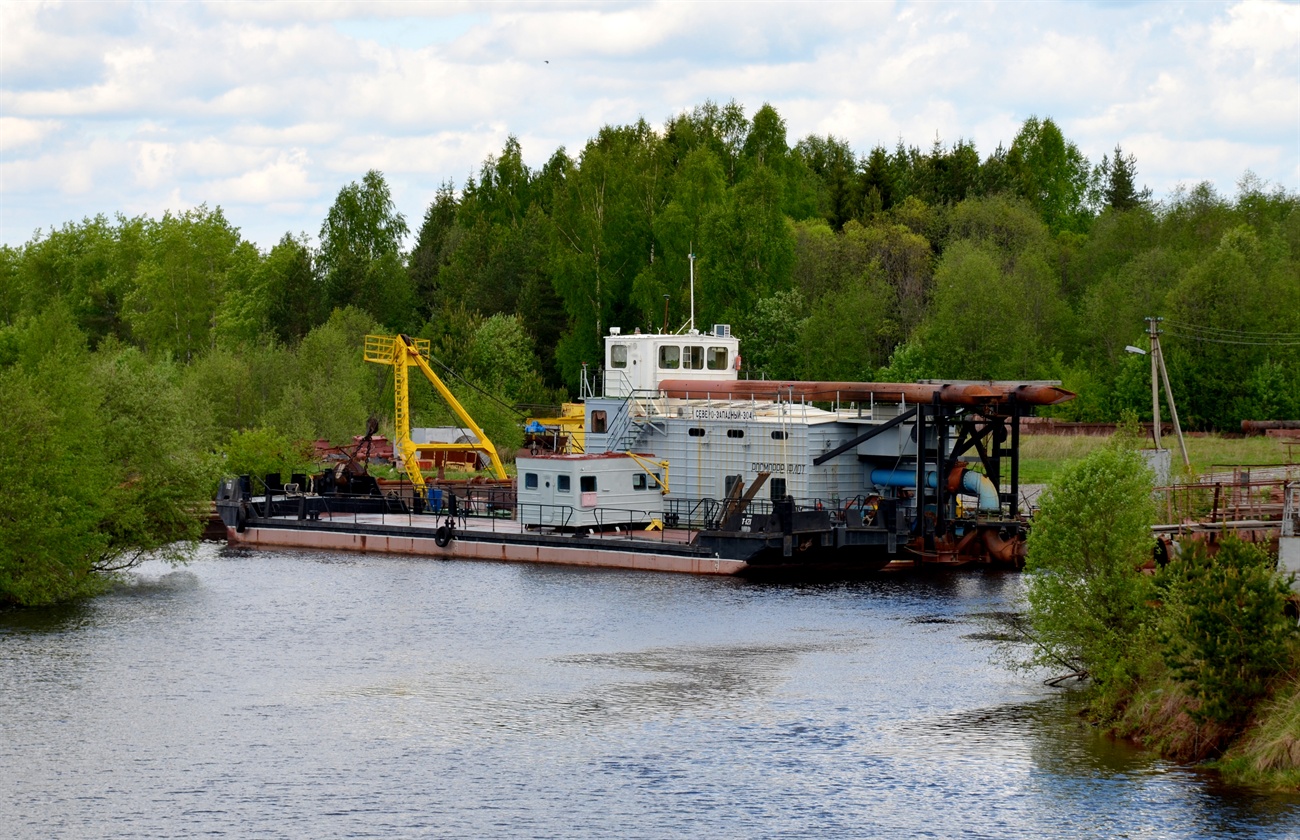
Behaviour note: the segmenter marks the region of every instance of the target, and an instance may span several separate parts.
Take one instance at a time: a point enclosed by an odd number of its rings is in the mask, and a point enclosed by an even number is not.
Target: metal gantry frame
[[[395,444],[401,453],[405,470],[422,498],[426,493],[426,482],[419,466],[418,456],[421,451],[446,452],[480,452],[488,456],[497,479],[507,480],[506,472],[493,443],[427,363],[430,351],[430,341],[406,336],[366,335],[364,357],[367,362],[391,366],[393,370],[395,408],[394,423]],[[477,437],[477,442],[416,444],[410,438],[410,423],[408,367],[417,367],[469,431]]]
[[[1005,513],[1009,519],[1018,519],[1019,512],[1019,429],[1023,408],[1015,398],[986,407],[971,409],[941,403],[937,395],[931,404],[916,406],[915,430],[917,446],[916,469],[916,522],[927,549],[934,549],[934,537],[945,532],[949,524],[952,496],[947,487],[948,477],[959,464],[959,459],[972,449],[976,451],[990,481],[999,489],[1000,501],[1008,506]],[[1001,493],[1003,459],[1009,459],[1009,493]],[[924,516],[927,497],[931,492],[935,507],[933,521]],[[935,487],[927,487],[926,472],[932,468],[935,472]],[[933,447],[926,442],[931,429],[935,439]],[[950,432],[955,429],[957,434],[949,447]]]

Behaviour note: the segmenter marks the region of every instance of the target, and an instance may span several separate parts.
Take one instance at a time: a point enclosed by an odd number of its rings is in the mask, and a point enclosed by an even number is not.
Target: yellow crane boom
[[[478,451],[488,455],[497,479],[507,480],[507,475],[493,443],[427,363],[431,343],[426,339],[417,339],[404,335],[392,336],[366,335],[364,361],[392,366],[394,377],[395,407],[395,445],[401,453],[405,470],[421,496],[425,495],[426,483],[419,466],[418,456],[420,451]],[[408,368],[414,366],[420,370],[460,420],[477,438],[478,443],[453,443],[415,444],[410,438],[410,418],[408,388]]]

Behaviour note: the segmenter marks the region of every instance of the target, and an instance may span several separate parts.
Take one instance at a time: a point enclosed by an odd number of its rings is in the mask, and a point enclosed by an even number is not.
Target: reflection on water
[[[1002,634],[986,619],[1010,608],[1021,582],[1016,575],[974,574],[787,586],[677,576],[319,553],[239,553],[207,548],[190,567],[147,566],[105,598],[77,606],[0,614],[0,823],[8,836],[27,837],[625,836],[1291,837],[1300,835],[1300,799],[1223,788],[1213,775],[1169,764],[1100,735],[1073,716],[1070,698],[991,660]]]

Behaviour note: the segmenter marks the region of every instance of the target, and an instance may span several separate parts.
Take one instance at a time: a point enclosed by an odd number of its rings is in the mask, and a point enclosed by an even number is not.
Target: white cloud
[[[50,134],[57,131],[61,126],[61,122],[50,120],[33,120],[4,116],[0,116],[0,153],[39,143]]]
[[[143,142],[138,144],[135,164],[136,182],[141,186],[152,189],[157,187],[165,180],[171,181],[174,170],[175,148],[169,143]]]
[[[153,212],[205,202],[238,208],[231,221],[267,247],[286,230],[316,230],[336,190],[373,167],[384,171],[403,212],[417,219],[439,184],[451,177],[458,185],[513,133],[521,138],[527,163],[540,167],[561,144],[575,156],[603,124],[647,119],[654,125],[707,99],[740,101],[751,112],[768,101],[786,118],[790,143],[810,133],[836,134],[864,155],[872,146],[974,140],[983,156],[1011,138],[1028,115],[1052,116],[1087,155],[1098,159],[1118,142],[1138,156],[1140,176],[1158,191],[1207,178],[1228,192],[1246,167],[1295,190],[1300,177],[1300,5],[1253,1],[1234,4],[821,3],[692,4],[665,2],[531,4],[417,3],[0,4],[0,176],[5,192],[0,238],[17,245],[33,230],[98,212]]]

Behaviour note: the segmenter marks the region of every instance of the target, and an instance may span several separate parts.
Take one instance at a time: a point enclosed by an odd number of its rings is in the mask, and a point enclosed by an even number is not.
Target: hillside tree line
[[[646,122],[604,126],[576,153],[562,148],[533,170],[514,136],[461,185],[447,180],[421,215],[409,218],[396,207],[382,172],[371,171],[341,188],[315,239],[291,232],[266,251],[245,240],[221,208],[204,205],[155,218],[99,215],[39,233],[21,247],[0,247],[0,382],[11,431],[0,442],[8,507],[0,513],[0,602],[37,603],[100,587],[105,572],[195,532],[195,517],[218,473],[303,464],[306,443],[322,437],[339,443],[364,430],[367,416],[392,417],[391,376],[360,358],[366,332],[402,332],[428,338],[456,390],[498,444],[508,448],[520,441],[519,413],[567,399],[602,359],[601,338],[611,328],[678,331],[688,321],[690,256],[695,255],[696,323],[729,323],[741,339],[746,377],[840,380],[1059,379],[1081,397],[1053,411],[1068,420],[1113,421],[1126,409],[1150,418],[1149,367],[1125,345],[1145,346],[1145,316],[1163,316],[1164,346],[1181,417],[1192,429],[1234,429],[1241,419],[1300,419],[1300,196],[1245,174],[1231,197],[1202,182],[1155,201],[1140,184],[1136,159],[1118,146],[1100,161],[1089,161],[1050,118],[1029,117],[1010,141],[983,154],[969,141],[859,151],[832,135],[791,140],[777,109],[707,102],[656,127]],[[454,423],[429,389],[415,388],[412,419],[423,426]]]

